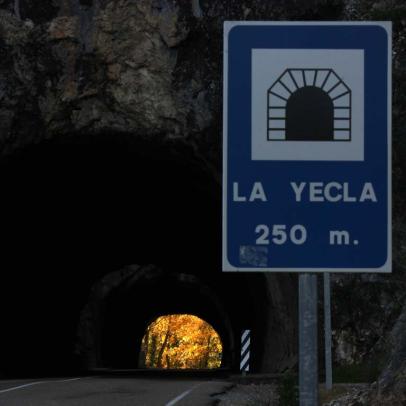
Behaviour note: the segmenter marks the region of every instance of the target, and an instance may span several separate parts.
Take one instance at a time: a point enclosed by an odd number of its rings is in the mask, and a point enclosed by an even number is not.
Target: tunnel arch
[[[92,285],[103,276],[132,263],[164,265],[166,270],[176,269],[187,273],[194,257],[201,257],[193,271],[198,274],[214,268],[220,251],[221,199],[220,185],[205,163],[185,144],[159,140],[152,141],[132,135],[112,132],[97,134],[70,134],[28,146],[0,159],[0,178],[4,193],[0,202],[0,209],[4,215],[0,234],[4,244],[4,254],[0,259],[4,273],[1,295],[5,345],[10,350],[3,354],[2,369],[8,373],[16,374],[33,370],[55,371],[77,369],[82,359],[75,351],[76,332],[80,312],[86,302]],[[35,332],[29,340],[25,338],[27,330]],[[204,248],[210,255],[199,254]]]
[[[109,331],[115,315],[128,303],[133,303],[141,286],[161,286],[172,283],[189,298],[177,311],[194,313],[208,321],[221,335],[226,347],[224,366],[238,368],[239,332],[246,327],[253,329],[253,370],[278,368],[286,357],[292,357],[293,338],[288,338],[289,351],[283,350],[288,333],[281,328],[287,313],[280,313],[281,304],[292,289],[292,281],[286,288],[279,284],[284,278],[278,276],[273,285],[262,275],[226,274],[221,272],[221,188],[216,175],[192,147],[178,140],[147,139],[133,135],[112,132],[95,134],[77,133],[58,137],[26,147],[0,160],[0,178],[3,188],[0,210],[5,214],[0,232],[3,243],[3,254],[0,259],[3,275],[0,296],[4,346],[0,350],[2,360],[0,371],[4,376],[65,374],[107,365],[120,367],[126,365],[124,352],[121,363],[109,363]],[[275,345],[283,355],[276,357],[277,351],[267,357],[265,340],[270,328],[274,331]],[[144,314],[137,324],[135,333],[138,340],[148,321]],[[272,326],[264,314],[273,313]],[[199,304],[195,309],[190,305],[197,296]],[[163,310],[156,305],[155,316]],[[100,292],[111,292],[105,297]],[[148,317],[155,315],[149,310]]]

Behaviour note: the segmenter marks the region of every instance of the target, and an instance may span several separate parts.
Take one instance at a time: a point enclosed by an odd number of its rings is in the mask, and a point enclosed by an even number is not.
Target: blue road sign
[[[225,22],[224,26],[223,205],[223,271],[322,272],[391,272],[391,22],[289,22]]]

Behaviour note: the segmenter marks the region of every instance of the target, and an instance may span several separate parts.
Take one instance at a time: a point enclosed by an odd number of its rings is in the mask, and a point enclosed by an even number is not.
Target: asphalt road
[[[136,377],[92,377],[40,380],[0,380],[0,406],[7,406],[149,406],[208,406],[213,404],[213,394],[222,392],[230,384],[225,382],[199,379],[173,378],[153,378],[149,379]]]

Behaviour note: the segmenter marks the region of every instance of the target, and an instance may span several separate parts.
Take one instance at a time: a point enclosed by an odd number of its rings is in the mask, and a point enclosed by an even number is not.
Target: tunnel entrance
[[[4,376],[65,375],[102,368],[137,368],[142,339],[149,324],[161,315],[176,314],[192,314],[208,322],[222,338],[221,368],[239,369],[240,332],[247,328],[253,331],[252,370],[280,368],[287,359],[291,359],[282,320],[288,312],[280,311],[285,292],[291,291],[292,282],[286,280],[286,289],[279,275],[272,283],[266,281],[264,275],[226,274],[221,272],[221,187],[215,176],[190,146],[170,140],[157,142],[119,133],[74,134],[57,137],[23,148],[0,160],[0,180],[4,189],[0,205],[4,218],[0,232],[4,248],[0,262],[3,271],[0,295],[3,341],[0,372]],[[274,331],[275,345],[274,358],[264,356],[266,334],[271,327]],[[269,313],[276,315],[270,328],[262,316]],[[27,331],[34,332],[27,340]]]
[[[184,369],[213,369],[221,367],[222,351],[222,342],[220,336],[210,324],[196,316],[188,314],[173,314],[161,316],[154,320],[147,328],[142,340],[140,353],[139,366],[143,368]]]
[[[0,259],[3,275],[0,299],[5,343],[1,369],[7,374],[32,373],[64,373],[104,363],[84,360],[82,354],[87,352],[78,343],[77,332],[81,313],[88,299],[92,286],[105,276],[130,264],[155,264],[169,273],[174,272],[213,275],[219,254],[221,222],[221,197],[220,188],[206,167],[188,146],[168,142],[148,141],[132,135],[117,133],[69,134],[26,147],[0,159],[0,179],[4,192],[0,204],[3,220],[0,236],[4,244],[4,253]],[[96,328],[91,332],[96,338],[85,338],[86,346],[101,335]],[[106,357],[110,364],[121,366],[121,358],[116,360]],[[31,338],[26,340],[26,331],[35,331]],[[195,258],[201,258],[190,271],[189,269]],[[138,314],[146,310],[140,302]],[[144,331],[145,325],[138,327]]]

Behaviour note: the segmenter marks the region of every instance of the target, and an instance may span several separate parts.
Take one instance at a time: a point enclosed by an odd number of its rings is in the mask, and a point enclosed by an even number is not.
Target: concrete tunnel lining
[[[236,354],[234,333],[230,318],[221,300],[213,290],[194,275],[177,273],[167,273],[153,265],[145,266],[132,266],[106,276],[93,287],[92,293],[86,306],[83,310],[78,330],[79,343],[78,347],[84,356],[87,368],[115,367],[120,368],[134,368],[138,366],[139,352],[142,338],[149,324],[159,316],[169,314],[193,314],[208,322],[220,335],[223,345],[223,354],[222,367],[231,367]]]

